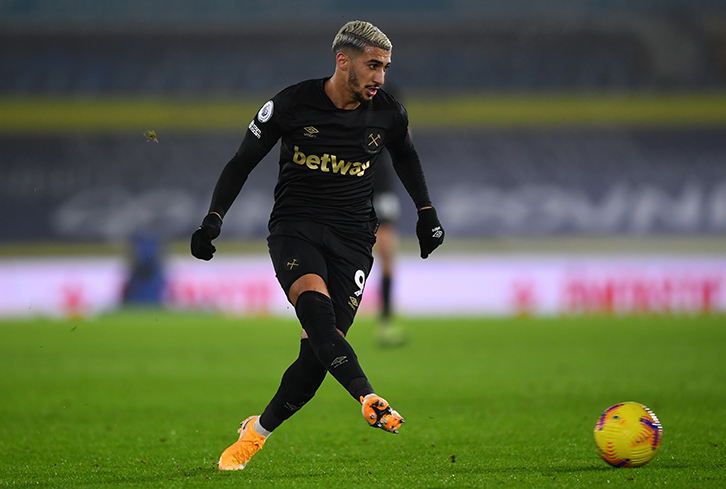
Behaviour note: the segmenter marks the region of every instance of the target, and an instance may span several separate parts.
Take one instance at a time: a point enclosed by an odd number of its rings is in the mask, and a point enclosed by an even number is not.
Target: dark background
[[[359,17],[374,22],[388,34],[395,46],[389,78],[403,102],[445,101],[456,94],[588,97],[618,94],[643,98],[664,93],[723,97],[726,87],[726,3],[702,1],[393,1],[354,10],[345,2],[107,1],[0,1],[0,100],[71,98],[86,101],[120,98],[178,100],[265,100],[283,87],[303,79],[330,75],[334,66],[329,44],[342,23]],[[423,161],[434,201],[450,236],[723,234],[726,229],[726,131],[722,122],[659,125],[655,119],[650,124],[628,125],[573,124],[554,127],[533,122],[522,127],[431,127],[414,130],[413,137]],[[164,133],[163,144],[139,144],[139,134],[71,128],[56,134],[34,129],[0,131],[0,241],[123,240],[145,230],[173,239],[187,237],[203,217],[217,176],[239,145],[244,129]],[[275,151],[254,172],[225,223],[225,237],[264,236],[276,172]],[[413,209],[400,186],[404,212],[401,228],[407,235],[413,231]]]

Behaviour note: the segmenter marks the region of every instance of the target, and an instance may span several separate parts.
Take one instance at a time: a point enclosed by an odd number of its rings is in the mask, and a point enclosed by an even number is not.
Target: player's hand
[[[201,226],[192,234],[191,241],[191,254],[195,257],[209,262],[217,248],[212,244],[212,240],[218,237],[221,231],[222,219],[215,213],[209,213],[204,219]]]
[[[416,233],[420,246],[421,258],[425,259],[439,246],[443,243],[445,232],[438,219],[436,211],[432,206],[418,211],[418,221],[416,227]]]

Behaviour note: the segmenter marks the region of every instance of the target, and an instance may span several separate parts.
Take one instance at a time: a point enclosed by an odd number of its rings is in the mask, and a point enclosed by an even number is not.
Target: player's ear
[[[336,56],[336,63],[337,67],[343,71],[347,71],[349,67],[352,60],[348,54],[342,51],[339,51]]]

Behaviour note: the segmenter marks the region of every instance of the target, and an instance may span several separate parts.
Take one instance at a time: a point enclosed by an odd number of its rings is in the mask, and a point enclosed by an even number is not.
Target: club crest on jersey
[[[364,139],[362,144],[365,151],[370,154],[376,154],[380,152],[383,148],[385,143],[385,131],[379,128],[366,128]]]

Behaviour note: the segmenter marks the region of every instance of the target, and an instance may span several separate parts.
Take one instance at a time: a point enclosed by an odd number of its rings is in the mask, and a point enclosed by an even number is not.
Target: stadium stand
[[[344,17],[364,14],[392,32],[396,47],[396,73],[409,89],[583,90],[721,90],[726,84],[726,3],[699,1],[552,1],[396,1],[361,12],[347,11],[342,2],[324,1],[305,2],[303,9],[295,1],[263,2],[193,1],[169,2],[101,1],[0,1],[0,94],[93,94],[106,93],[195,94],[223,93],[280,88],[302,78],[316,76],[331,63],[327,54],[330,34]]]
[[[431,185],[431,192],[450,236],[542,235],[549,234],[710,234],[726,232],[726,151],[721,128],[706,130],[545,130],[443,132],[439,130],[416,131],[414,137]],[[0,136],[0,152],[8,163],[0,167],[0,191],[5,209],[0,217],[0,241],[46,239],[125,239],[150,230],[165,237],[183,238],[197,226],[198,215],[204,213],[218,172],[239,145],[240,134],[165,134],[162,145],[146,145],[140,135]],[[276,154],[269,154],[253,173],[226,221],[225,237],[265,236],[277,171]],[[402,209],[401,230],[407,234],[413,233],[414,209],[406,203]],[[397,188],[403,203],[410,201],[401,187]]]
[[[352,12],[337,0],[261,2],[108,0],[100,3],[77,0],[0,0],[0,100],[126,97],[179,100],[231,99],[248,93],[269,95],[290,83],[331,73],[330,38],[342,20],[364,15],[390,33],[394,44],[395,83],[407,99],[463,93],[578,94],[725,93],[726,75],[726,2],[666,0],[553,0],[548,2],[519,0],[398,0]],[[513,130],[489,126],[458,131],[428,126],[413,133],[451,237],[467,235],[574,233],[726,233],[726,152],[722,126],[704,124],[697,127],[541,127]],[[6,210],[0,216],[0,240],[125,239],[150,227],[169,237],[185,237],[207,205],[214,178],[238,146],[242,134],[199,130],[191,134],[162,133],[163,145],[146,145],[140,135],[146,126],[131,134],[0,132],[0,195]],[[264,235],[275,165],[269,161],[253,174],[260,184],[250,186],[227,234]],[[131,222],[128,215],[164,202],[154,214]],[[201,164],[216,165],[209,177],[198,177]]]

